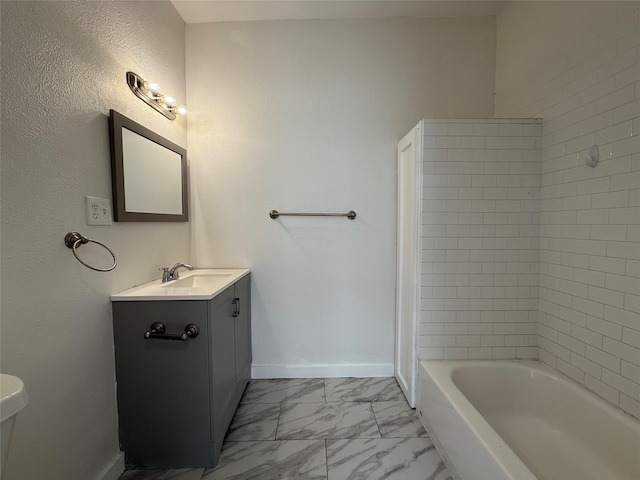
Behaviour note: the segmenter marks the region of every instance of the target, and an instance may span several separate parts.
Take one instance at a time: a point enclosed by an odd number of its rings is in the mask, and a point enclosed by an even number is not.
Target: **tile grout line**
[[[328,439],[324,438],[325,454],[325,462],[326,476],[327,480],[329,479],[328,470],[329,470],[328,465],[328,452],[327,443]],[[323,378],[323,386],[324,400],[324,404],[327,405],[328,403],[326,383],[327,382],[327,378]]]
[[[283,402],[280,402],[280,404],[277,423],[276,425],[276,429],[275,429],[273,441],[277,441],[277,435],[279,427],[281,415],[282,413]]]
[[[373,402],[370,401],[369,404],[370,409],[378,430],[378,432],[380,436],[380,438],[383,438],[379,423],[372,405]]]
[[[328,403],[327,399],[326,388],[326,378],[323,378],[323,387],[324,403]]]
[[[325,466],[326,476],[327,480],[329,479],[328,470],[328,456],[327,439],[324,439],[325,455]]]

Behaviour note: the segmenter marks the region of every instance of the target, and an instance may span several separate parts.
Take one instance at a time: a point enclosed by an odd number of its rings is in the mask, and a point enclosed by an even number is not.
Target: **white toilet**
[[[1,463],[0,472],[4,472],[11,437],[16,415],[26,406],[28,399],[23,382],[17,377],[6,374],[0,374],[0,421]]]

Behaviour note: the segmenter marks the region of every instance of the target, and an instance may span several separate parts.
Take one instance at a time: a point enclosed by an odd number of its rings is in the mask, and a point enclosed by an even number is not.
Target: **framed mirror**
[[[110,135],[114,213],[114,221],[157,222],[188,222],[188,186],[186,156],[186,150],[114,110],[110,110]]]

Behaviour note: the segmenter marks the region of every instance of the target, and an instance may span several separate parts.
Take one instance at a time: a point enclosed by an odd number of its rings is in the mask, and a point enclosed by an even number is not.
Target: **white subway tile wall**
[[[524,73],[496,92],[496,116],[518,115],[543,118],[540,217],[540,309],[538,329],[538,355],[540,359],[636,417],[640,417],[640,37],[639,2],[612,5],[608,15],[600,17],[598,25],[587,25],[575,38],[582,38],[581,47],[556,55],[545,64]],[[583,161],[594,143],[600,146],[600,164],[595,168],[587,167]],[[440,358],[445,357],[445,351],[425,350],[422,354]]]
[[[537,332],[539,255],[539,227],[542,123],[539,119],[489,120],[423,120],[423,181],[421,313],[419,352],[420,359],[476,359],[537,358]]]

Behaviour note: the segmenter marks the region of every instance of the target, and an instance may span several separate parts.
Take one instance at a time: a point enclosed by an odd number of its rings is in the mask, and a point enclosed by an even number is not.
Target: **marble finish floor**
[[[375,480],[452,480],[451,476],[413,410],[408,405],[394,378],[328,378],[324,379],[288,379],[252,380],[246,390],[227,433],[218,465],[211,469],[140,470],[124,472],[119,480]]]

